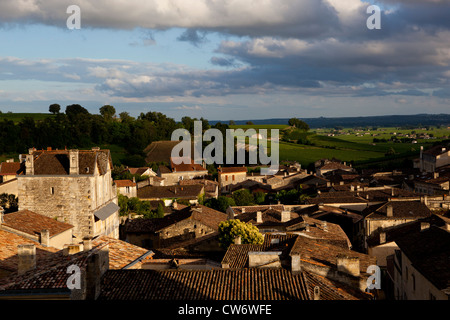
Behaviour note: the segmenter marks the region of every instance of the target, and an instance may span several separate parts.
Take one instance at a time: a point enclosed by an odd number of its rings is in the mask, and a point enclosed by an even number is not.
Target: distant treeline
[[[312,128],[359,127],[373,126],[382,127],[408,127],[415,128],[421,126],[450,126],[450,114],[418,114],[416,115],[394,115],[378,116],[356,117],[350,117],[328,118],[324,117],[314,118],[307,118],[299,117]],[[289,118],[283,118],[281,119],[250,120],[255,125],[268,124],[276,125],[288,124]],[[234,124],[239,125],[245,125],[249,120],[234,120]],[[217,122],[215,121],[210,121],[211,125]]]
[[[153,112],[141,113],[136,119],[125,112],[116,115],[115,107],[107,105],[100,108],[100,114],[90,114],[87,109],[78,104],[74,104],[66,107],[65,113],[60,113],[58,108],[49,108],[55,115],[41,120],[36,120],[32,117],[25,117],[18,122],[7,119],[0,120],[0,154],[27,153],[29,148],[34,147],[40,149],[45,149],[49,147],[61,149],[79,148],[79,149],[108,144],[113,144],[123,147],[130,155],[139,157],[144,160],[143,150],[153,141],[170,140],[173,131],[178,128],[185,128],[192,131],[194,118],[184,117],[180,123],[159,112]],[[207,120],[201,118],[204,131],[210,127]],[[216,123],[215,127],[224,131],[229,126]]]

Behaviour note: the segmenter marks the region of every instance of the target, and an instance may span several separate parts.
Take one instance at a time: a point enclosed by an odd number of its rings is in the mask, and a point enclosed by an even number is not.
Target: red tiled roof
[[[61,222],[43,215],[27,210],[23,210],[4,215],[4,222],[3,224],[7,227],[29,234],[34,236],[39,235],[42,230],[49,230],[51,237],[73,228],[74,226],[67,223]]]
[[[3,269],[14,272],[17,271],[18,263],[18,255],[17,257],[18,250],[17,246],[24,244],[32,244],[36,245],[36,260],[38,265],[41,260],[49,256],[58,251],[59,250],[52,247],[42,247],[39,243],[13,233],[0,229],[0,269]]]
[[[186,163],[176,164],[173,162],[173,158],[171,158],[171,164],[172,172],[180,172],[199,171],[207,171],[206,169],[202,167],[202,165],[194,163],[193,159],[192,161],[191,159],[191,163]]]
[[[121,240],[116,239],[105,236],[102,236],[92,241],[93,246],[99,246],[107,244],[109,249],[109,269],[121,269],[128,265],[149,252],[148,250],[134,245]],[[150,255],[141,261],[144,262],[151,259],[152,255]],[[139,264],[134,267],[139,268]]]
[[[18,162],[3,162],[0,166],[0,174],[1,176],[6,175],[15,175],[20,171],[21,167],[22,164]]]
[[[130,180],[114,180],[114,182],[118,188],[129,187],[135,187],[136,185],[136,183]]]
[[[223,167],[218,170],[219,173],[227,174],[230,173],[241,173],[239,172],[245,173],[247,172],[247,168],[245,167]]]
[[[253,268],[236,270],[225,269],[186,271],[124,270],[108,270],[100,283],[102,289],[99,300],[310,300],[304,274],[295,274],[283,269],[257,269]]]

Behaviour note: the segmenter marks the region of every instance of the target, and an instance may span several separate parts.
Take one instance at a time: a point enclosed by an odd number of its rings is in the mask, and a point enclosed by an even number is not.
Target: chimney
[[[41,245],[45,246],[46,247],[50,246],[50,233],[48,229],[47,229],[40,231],[40,241]]]
[[[387,205],[386,209],[387,211],[387,217],[393,217],[393,208],[391,204]]]
[[[355,189],[355,188],[352,184],[350,187],[350,191],[354,191]]]
[[[338,271],[340,271],[348,274],[352,276],[359,277],[360,275],[360,262],[358,257],[351,257],[344,255],[338,255],[337,258],[336,262]]]
[[[320,288],[319,286],[315,286],[314,289],[314,298],[312,299],[316,300],[320,300]]]
[[[101,278],[106,271],[108,270],[109,266],[109,247],[107,246],[94,254],[88,257],[86,269],[86,300],[96,300],[100,294],[101,290]]]
[[[380,244],[382,244],[386,243],[386,233],[384,232],[380,232],[379,236],[379,240]]]
[[[256,223],[261,223],[263,222],[262,217],[262,213],[261,211],[257,211]]]
[[[4,208],[0,206],[0,226],[3,224],[4,220]]]
[[[306,232],[310,232],[310,227],[308,223],[306,223],[305,226],[305,230]]]
[[[92,241],[90,239],[87,239],[83,240],[83,249],[84,251],[88,251],[92,249]]]
[[[26,175],[34,175],[34,162],[33,149],[30,149],[28,155],[26,155],[25,164],[26,171]]]
[[[23,245],[18,245],[18,273],[19,275],[24,273],[30,270],[35,269],[36,265],[36,246],[33,244],[21,244]]]
[[[421,231],[428,230],[430,227],[430,223],[425,222],[421,222],[420,225],[420,227]]]
[[[81,251],[81,245],[79,244],[75,244],[71,245],[65,245],[63,251],[64,256],[67,256],[75,254],[80,252]]]
[[[100,151],[100,147],[92,147],[92,151]]]
[[[79,173],[79,151],[77,150],[69,150],[69,154],[70,170],[69,174],[72,175],[78,175]]]
[[[439,172],[433,172],[433,179],[435,179],[439,178]]]
[[[391,188],[391,196],[394,197],[395,195],[395,189],[393,188]]]
[[[234,244],[240,245],[241,243],[241,237],[240,236],[236,236],[234,239]]]
[[[245,208],[241,208],[241,213],[245,213]]]
[[[286,222],[290,220],[291,219],[291,215],[289,211],[282,211],[281,214],[281,222]]]
[[[324,231],[328,232],[328,228],[327,221],[323,221],[322,226]]]

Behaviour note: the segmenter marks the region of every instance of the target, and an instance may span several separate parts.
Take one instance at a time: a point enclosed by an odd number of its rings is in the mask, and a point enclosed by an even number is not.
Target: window
[[[232,181],[235,181],[235,177],[236,176],[232,175]]]
[[[55,193],[55,188],[53,187],[51,187],[50,190],[51,195],[54,195]]]

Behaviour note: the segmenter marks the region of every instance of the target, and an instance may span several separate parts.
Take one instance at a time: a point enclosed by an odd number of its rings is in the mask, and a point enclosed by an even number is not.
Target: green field
[[[280,161],[287,160],[297,161],[305,167],[318,160],[324,158],[333,158],[348,162],[353,162],[355,166],[361,165],[380,164],[385,162],[417,158],[421,145],[426,149],[435,143],[447,138],[450,136],[450,129],[436,128],[430,128],[430,130],[413,129],[409,130],[400,130],[396,128],[379,128],[378,130],[364,131],[357,131],[350,128],[348,129],[343,129],[339,135],[332,136],[328,136],[333,130],[329,129],[313,130],[302,136],[307,138],[308,144],[300,144],[295,141],[290,142],[280,141],[279,147]],[[410,143],[378,142],[374,143],[373,138],[389,140],[394,134],[410,134],[412,130],[417,134],[425,133],[436,138],[432,139],[417,139],[417,143]],[[240,126],[229,126],[234,129],[241,128],[245,130],[250,128],[257,129],[280,129],[280,136],[289,131],[289,126],[285,125],[244,125]],[[395,154],[388,156],[385,154],[393,150]]]
[[[18,123],[23,119],[27,117],[31,117],[32,118],[36,121],[40,121],[50,117],[54,117],[54,115],[49,113],[11,113],[7,112],[9,113],[0,113],[0,121],[3,121],[4,119],[13,121],[14,123]]]

